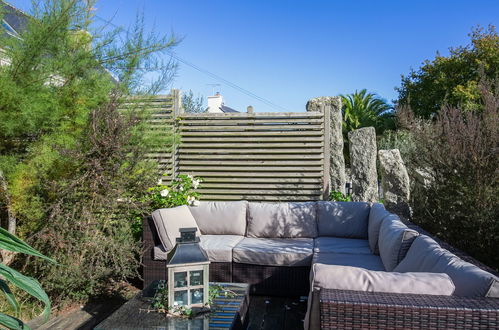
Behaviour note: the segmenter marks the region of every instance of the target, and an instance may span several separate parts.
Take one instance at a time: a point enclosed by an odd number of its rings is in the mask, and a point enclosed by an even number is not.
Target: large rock
[[[375,128],[371,127],[366,127],[349,132],[348,136],[349,140],[351,170],[352,182],[352,200],[355,201],[378,202],[378,186],[376,164],[377,152]]]
[[[409,205],[410,191],[410,182],[408,173],[398,149],[393,149],[389,150],[379,150],[378,155],[379,155],[380,167],[382,182],[382,186],[384,198],[384,202],[386,209],[405,218],[410,218],[410,209]]]
[[[342,125],[341,98],[339,97],[319,97],[309,100],[306,107],[308,112],[319,112],[330,113],[330,125],[331,129],[329,141],[330,153],[330,190],[345,193],[345,185],[346,181],[345,176],[345,164],[343,152],[344,142],[343,144]],[[324,108],[329,107],[329,110]]]

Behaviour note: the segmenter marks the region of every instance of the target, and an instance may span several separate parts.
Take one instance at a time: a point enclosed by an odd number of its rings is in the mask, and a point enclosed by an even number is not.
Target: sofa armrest
[[[322,329],[335,328],[440,328],[461,328],[465,327],[480,328],[499,328],[499,299],[491,298],[468,298],[452,296],[421,295],[415,294],[381,293],[328,289],[320,289],[320,321]]]

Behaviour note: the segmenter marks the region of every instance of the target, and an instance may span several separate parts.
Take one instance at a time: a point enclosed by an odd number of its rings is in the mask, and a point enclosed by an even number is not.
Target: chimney
[[[251,105],[247,107],[247,112],[248,114],[252,114],[254,111],[253,107]]]
[[[208,107],[207,112],[210,113],[222,113],[222,110],[220,109],[223,104],[223,98],[218,92],[213,96],[208,96]]]

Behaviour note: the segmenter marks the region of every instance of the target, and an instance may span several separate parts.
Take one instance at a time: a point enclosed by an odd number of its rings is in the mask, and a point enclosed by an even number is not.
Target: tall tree
[[[401,87],[397,88],[399,95],[397,103],[402,106],[409,105],[417,117],[429,118],[437,114],[443,105],[458,107],[464,111],[474,111],[483,109],[483,102],[479,88],[479,83],[482,78],[493,80],[499,75],[499,36],[494,26],[490,25],[487,29],[476,28],[469,34],[471,41],[468,45],[449,49],[451,55],[445,56],[438,55],[432,60],[426,60],[419,69],[413,70],[406,76],[402,76],[402,82]]]
[[[94,18],[94,0],[47,0],[34,3],[28,25],[16,39],[0,34],[0,46],[11,64],[0,66],[0,189],[0,219],[5,227],[6,220],[15,221],[17,234],[48,256],[57,260],[59,264],[47,265],[33,259],[24,260],[24,267],[31,275],[40,279],[50,296],[56,303],[66,299],[84,299],[112,280],[134,276],[138,266],[139,244],[133,239],[130,217],[140,209],[140,199],[158,179],[155,164],[144,161],[144,155],[153,144],[168,142],[158,136],[169,137],[165,132],[154,131],[151,135],[146,129],[147,111],[143,111],[139,102],[130,102],[128,96],[133,95],[142,102],[151,94],[164,90],[174,73],[175,65],[164,55],[177,44],[174,36],[146,33],[142,15],[126,30],[119,28],[110,30],[110,24],[100,25]],[[125,107],[127,111],[118,110]]]
[[[182,105],[186,113],[200,113],[205,112],[206,108],[203,105],[203,98],[201,95],[195,96],[192,90],[188,90],[190,91],[182,96]]]
[[[351,94],[344,95],[340,95],[342,100],[343,122],[343,130],[346,135],[350,131],[363,127],[374,126],[377,134],[381,134],[386,129],[394,129],[394,118],[392,106],[388,104],[386,100],[374,93],[367,92],[366,88]]]

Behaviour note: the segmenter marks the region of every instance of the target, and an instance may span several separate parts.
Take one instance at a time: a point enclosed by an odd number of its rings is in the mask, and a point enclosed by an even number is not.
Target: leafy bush
[[[384,132],[382,136],[377,139],[377,146],[378,150],[383,150],[398,149],[405,164],[408,168],[412,164],[414,157],[416,157],[418,152],[416,144],[412,135],[411,131],[404,129],[400,129],[395,131],[389,130]]]
[[[499,270],[499,257],[497,253],[499,234],[499,174],[497,170],[499,137],[499,94],[486,83],[481,83],[483,110],[479,112],[466,112],[454,107],[443,107],[434,121],[421,121],[413,117],[406,120],[411,124],[411,130],[417,146],[417,155],[413,162],[425,179],[414,185],[412,195],[412,204],[414,212],[414,221],[451,244],[465,251],[494,268]]]
[[[39,279],[55,305],[68,300],[82,300],[99,293],[112,281],[135,277],[139,266],[140,246],[133,236],[131,219],[146,206],[141,201],[158,177],[157,164],[144,160],[148,150],[168,147],[173,134],[165,129],[147,130],[148,115],[139,102],[148,100],[147,96],[165,89],[174,71],[172,63],[162,63],[161,57],[177,43],[173,37],[145,33],[141,16],[123,35],[121,29],[111,30],[108,24],[101,25],[94,20],[94,0],[51,0],[35,2],[34,15],[19,39],[0,34],[0,47],[12,64],[0,66],[0,175],[1,182],[0,199],[0,223],[16,222],[18,235],[44,254],[57,260],[59,264],[48,264],[34,258],[19,256],[14,262],[22,267],[26,273]],[[129,95],[138,96],[135,103],[129,99]],[[127,111],[121,111],[125,99]]]
[[[163,208],[168,208],[183,205],[191,205],[199,200],[199,193],[196,191],[202,181],[200,178],[195,178],[191,175],[180,174],[168,185],[159,184],[154,187],[148,189],[149,192],[148,197],[152,210]]]
[[[330,193],[329,200],[332,201],[350,202],[351,201],[351,197],[350,195],[346,195],[338,191],[331,191]]]
[[[141,212],[135,216],[135,220],[133,226],[133,233],[137,240],[140,240],[142,233],[142,218],[151,214],[152,211],[162,208],[169,208],[184,205],[192,205],[198,202],[200,196],[197,190],[202,180],[191,175],[179,174],[168,186],[160,183],[153,187],[147,189],[147,194],[142,198],[141,202],[144,206],[141,210]]]

